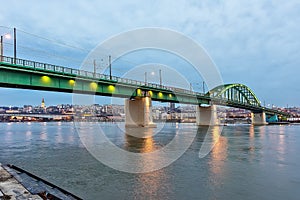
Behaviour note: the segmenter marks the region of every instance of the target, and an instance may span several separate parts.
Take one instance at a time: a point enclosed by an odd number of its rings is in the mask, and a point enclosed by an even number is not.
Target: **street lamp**
[[[3,35],[1,35],[0,44],[1,48],[0,46],[0,54],[1,58],[0,61],[3,61],[4,50],[3,45],[4,41],[4,37],[6,39],[10,39],[11,37],[12,36],[8,33],[7,33]]]

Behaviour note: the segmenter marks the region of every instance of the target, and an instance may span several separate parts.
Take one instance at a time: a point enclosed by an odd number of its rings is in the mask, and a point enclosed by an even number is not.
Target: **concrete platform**
[[[0,199],[7,200],[29,200],[27,199],[36,200],[42,200],[42,198],[41,197],[37,195],[33,195],[22,185],[9,173],[4,169],[1,163],[0,164]]]
[[[81,198],[39,177],[23,169],[13,165],[3,165],[2,166],[0,162],[0,200],[23,200],[27,199],[34,200],[48,199],[55,200],[82,200]]]

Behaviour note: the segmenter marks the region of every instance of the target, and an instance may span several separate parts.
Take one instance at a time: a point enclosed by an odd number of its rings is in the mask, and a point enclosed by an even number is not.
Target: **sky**
[[[89,1],[71,0],[62,1],[58,0],[47,1],[29,0],[23,1],[11,0],[1,4],[0,11],[0,34],[11,33],[12,27],[17,27],[18,57],[66,66],[78,67],[87,55],[99,44],[109,38],[120,33],[138,28],[155,27],[170,29],[181,33],[194,40],[204,48],[217,67],[225,83],[242,83],[251,88],[264,105],[273,104],[279,106],[300,106],[300,90],[299,86],[300,62],[300,42],[299,38],[300,28],[300,2],[296,0],[285,1],[281,0],[254,0],[250,1],[230,0],[223,1],[199,0],[183,0],[173,1],[169,0],[153,1],[128,0],[122,1],[110,0],[112,1],[93,0]],[[0,105],[21,105],[27,104],[38,105],[44,97],[47,105],[54,105],[64,103],[72,103],[72,94],[0,88]],[[152,58],[155,63],[161,62],[165,65],[178,67],[180,62],[169,61],[165,63],[164,58],[168,59],[173,56],[164,56],[159,52],[152,53],[144,52],[142,56],[146,60],[137,60],[140,55],[126,57],[120,60],[128,65],[142,65],[143,61],[149,63]],[[8,39],[4,40],[5,55],[12,55],[12,42]],[[201,90],[201,79],[197,80],[189,77],[192,73],[186,75],[186,79],[192,79],[195,88]],[[118,63],[113,71],[117,75],[127,69],[121,67],[122,63]],[[98,97],[96,103],[104,103],[109,101],[107,97]],[[104,54],[100,56],[103,65],[107,65],[107,55]],[[153,55],[148,57],[144,55]]]

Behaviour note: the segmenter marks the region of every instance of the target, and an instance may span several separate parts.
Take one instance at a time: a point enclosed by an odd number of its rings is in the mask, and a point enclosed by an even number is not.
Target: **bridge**
[[[125,103],[126,125],[131,126],[155,126],[152,121],[151,112],[151,101],[171,102],[197,105],[197,125],[218,125],[218,118],[216,114],[216,106],[219,105],[245,109],[252,111],[252,123],[256,125],[266,124],[266,115],[272,115],[289,116],[289,114],[275,109],[272,109],[261,106],[260,102],[251,89],[242,84],[227,84],[219,86],[211,90],[206,94],[180,88],[173,87],[150,83],[92,72],[28,60],[2,56],[0,64],[0,87],[16,88],[38,90],[97,95],[118,97],[125,98]]]

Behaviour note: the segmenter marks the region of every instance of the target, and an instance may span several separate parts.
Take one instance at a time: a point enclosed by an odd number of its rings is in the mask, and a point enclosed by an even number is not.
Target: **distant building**
[[[175,104],[176,103],[172,102],[170,104],[170,111],[174,111],[175,109]]]
[[[44,98],[42,98],[41,107],[41,108],[45,108],[45,103]]]

